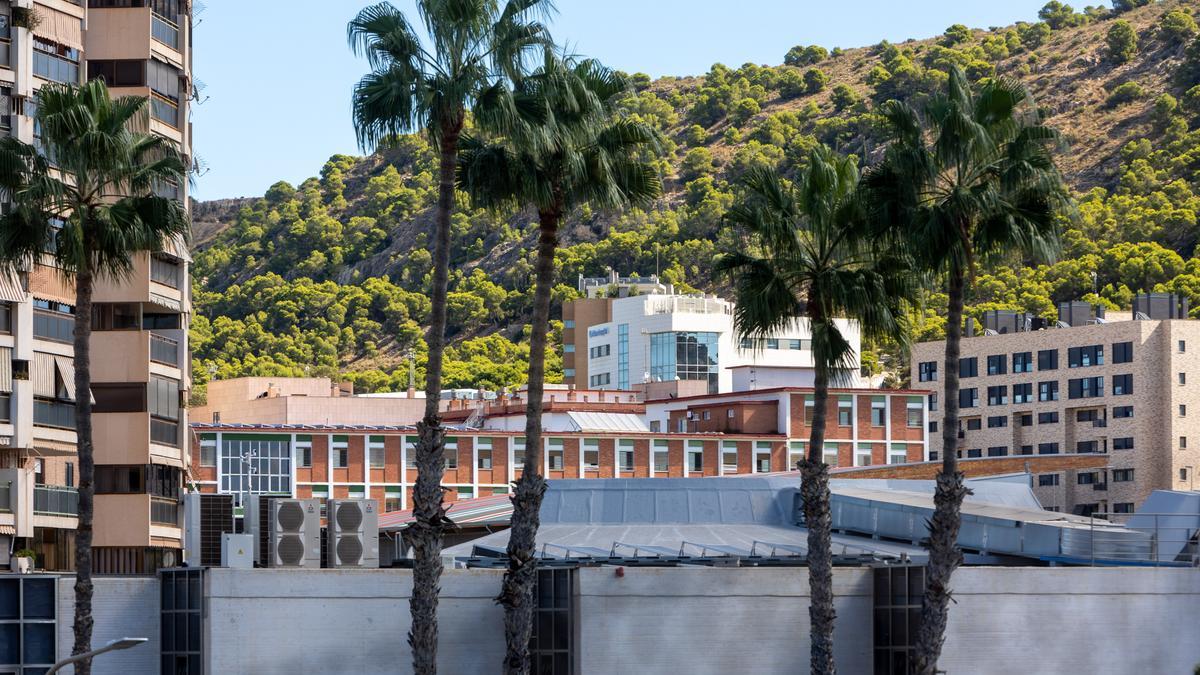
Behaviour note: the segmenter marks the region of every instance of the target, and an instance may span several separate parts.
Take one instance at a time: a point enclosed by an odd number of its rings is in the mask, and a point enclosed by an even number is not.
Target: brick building
[[[1043,326],[1039,331],[1018,317],[1014,332],[1005,328],[1011,313],[985,321],[986,335],[963,338],[960,365],[960,457],[1094,453],[1107,457],[1107,467],[1040,473],[1033,485],[1037,496],[1049,509],[1073,512],[1132,512],[1154,489],[1195,490],[1195,472],[1200,462],[1200,397],[1194,379],[1200,377],[1200,322],[1168,317],[1186,315],[1175,299],[1167,310],[1148,302],[1162,298],[1139,297],[1143,311],[1125,315],[1081,314],[1079,305],[1064,305],[1058,327]],[[938,389],[944,367],[944,341],[916,344],[912,359],[912,381],[918,386]],[[942,412],[935,397],[931,413],[931,435],[937,438]],[[932,457],[941,446],[935,442]]]
[[[632,392],[585,392],[550,389],[547,394],[541,462],[543,473],[550,479],[579,478],[692,477],[789,471],[805,452],[811,419],[811,391],[798,388],[643,402]],[[269,424],[217,424],[193,423],[192,485],[202,492],[291,494],[300,497],[364,497],[378,499],[388,511],[408,508],[416,471],[413,461],[416,429],[407,425]],[[917,462],[927,458],[927,391],[838,390],[831,395],[825,461],[841,466]],[[451,405],[445,414],[449,427],[445,484],[449,500],[506,493],[524,465],[524,406],[518,401],[507,400],[474,405]],[[696,425],[681,424],[690,418]]]

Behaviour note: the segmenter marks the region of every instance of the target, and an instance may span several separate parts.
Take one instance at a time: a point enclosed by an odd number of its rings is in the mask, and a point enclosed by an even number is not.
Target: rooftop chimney
[[[1186,297],[1172,293],[1140,293],[1134,296],[1133,305],[1133,318],[1154,320],[1185,319],[1189,317],[1189,302]]]

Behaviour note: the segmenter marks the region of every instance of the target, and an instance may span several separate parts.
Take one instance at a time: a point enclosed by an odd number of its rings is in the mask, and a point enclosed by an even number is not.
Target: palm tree
[[[74,341],[77,449],[79,465],[79,513],[75,541],[76,578],[73,655],[90,651],[92,632],[92,559],[94,475],[90,362],[93,287],[101,279],[123,280],[132,271],[135,256],[163,250],[165,239],[187,237],[190,220],[181,202],[154,194],[156,190],[185,179],[185,163],[176,148],[166,139],[145,132],[149,123],[146,97],[111,98],[104,82],[95,80],[81,86],[46,85],[37,94],[35,123],[41,137],[36,148],[8,136],[0,140],[0,189],[10,196],[15,208],[0,220],[0,266],[47,262],[47,258],[75,287]],[[90,673],[90,661],[75,665],[77,673]]]
[[[838,317],[857,320],[866,339],[892,339],[904,344],[908,334],[904,304],[915,296],[916,280],[904,256],[877,248],[866,234],[856,193],[859,176],[855,160],[838,155],[823,146],[811,151],[807,165],[793,186],[765,167],[754,170],[743,180],[744,194],[725,216],[734,229],[737,249],[720,254],[715,263],[715,271],[732,279],[735,289],[734,327],[737,334],[758,341],[794,324],[799,316],[805,316],[811,329],[815,372],[812,422],[807,457],[799,463],[802,474],[801,491],[808,537],[808,559],[811,599],[811,673],[834,674],[833,635],[835,616],[832,582],[831,524],[828,467],[822,462],[829,386],[850,373],[857,355],[836,324]]]
[[[414,521],[405,534],[414,551],[414,587],[410,605],[412,620],[409,636],[415,673],[436,673],[438,588],[442,569],[440,556],[446,517],[443,505],[444,435],[439,409],[447,310],[446,304],[450,241],[450,217],[455,199],[455,175],[460,141],[470,108],[475,108],[499,119],[514,114],[505,81],[519,73],[527,49],[550,44],[549,36],[537,19],[551,10],[550,0],[510,0],[502,6],[498,0],[417,0],[415,6],[432,45],[428,50],[402,12],[386,2],[365,7],[348,26],[348,39],[354,52],[367,57],[371,70],[355,87],[351,108],[360,145],[370,150],[402,133],[424,131],[440,153],[438,201],[435,208],[433,267],[424,417],[418,425],[419,441],[416,450],[417,479],[413,492]]]
[[[931,675],[936,672],[951,600],[949,580],[963,558],[957,546],[962,501],[969,492],[958,469],[959,358],[965,295],[982,256],[1009,255],[1049,258],[1058,246],[1062,214],[1071,213],[1071,201],[1052,157],[1058,133],[1043,124],[1036,107],[1020,83],[1006,79],[991,80],[973,91],[962,71],[953,70],[945,93],[932,98],[925,106],[923,118],[906,104],[891,100],[881,108],[891,142],[881,163],[870,171],[864,181],[876,212],[874,220],[911,246],[921,268],[946,278],[948,293],[944,378],[941,471],[937,478],[934,515],[931,522],[926,587],[914,660],[915,673]]]
[[[531,111],[525,123],[502,130],[491,143],[474,138],[464,139],[458,182],[477,204],[492,208],[531,207],[536,209],[539,222],[527,392],[525,465],[514,490],[507,569],[498,601],[505,607],[506,654],[503,671],[512,674],[529,673],[530,663],[528,651],[533,617],[533,589],[536,571],[535,544],[540,505],[547,485],[540,471],[545,350],[559,226],[563,218],[585,202],[602,208],[647,203],[659,195],[662,186],[651,164],[640,159],[640,153],[657,146],[657,135],[643,124],[613,116],[613,105],[628,88],[625,78],[591,60],[575,61],[547,53],[543,66],[516,84],[513,97]]]

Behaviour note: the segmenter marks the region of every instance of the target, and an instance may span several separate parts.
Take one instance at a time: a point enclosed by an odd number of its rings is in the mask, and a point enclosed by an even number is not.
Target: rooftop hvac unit
[[[253,535],[253,561],[256,566],[267,566],[269,558],[270,522],[270,514],[269,509],[271,501],[288,498],[283,495],[249,495],[243,500],[245,512],[244,519],[246,533]]]
[[[303,567],[320,568],[320,515],[318,500],[277,499],[269,501],[270,531],[267,562],[269,567]]]
[[[186,561],[191,566],[213,567],[222,565],[222,535],[236,532],[233,509],[233,494],[211,494],[189,493],[184,495],[185,513],[185,537]]]
[[[327,502],[327,565],[332,568],[345,567],[378,568],[379,564],[379,540],[378,509],[376,500],[366,499],[337,500],[332,499]]]

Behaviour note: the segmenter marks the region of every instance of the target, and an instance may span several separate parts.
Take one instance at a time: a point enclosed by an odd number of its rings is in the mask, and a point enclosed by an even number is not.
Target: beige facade
[[[96,487],[95,572],[102,573],[148,572],[163,564],[176,564],[182,544],[178,500],[188,470],[186,393],[190,388],[187,330],[190,311],[187,250],[181,242],[168,242],[165,253],[137,255],[131,275],[118,281],[104,279],[96,285],[91,360]],[[74,285],[60,274],[49,256],[18,273],[5,272],[0,277],[0,533],[2,557],[12,548],[31,548],[38,552],[38,565],[64,571],[73,567],[72,532],[77,523],[79,478],[73,412],[80,393],[74,391]],[[190,1],[186,0],[0,0],[4,29],[0,30],[0,96],[7,99],[0,132],[36,144],[34,121],[37,89],[50,82],[77,83],[94,76],[105,79],[115,95],[135,94],[151,98],[148,129],[174,142],[190,160],[191,140],[188,105],[191,89]],[[162,185],[159,194],[187,201],[187,185]],[[35,21],[14,20],[32,12]]]
[[[1197,484],[1195,473],[1200,464],[1200,320],[1123,320],[1082,326],[964,338],[962,343],[959,452],[962,457],[1072,453],[1097,453],[1107,457],[1107,467],[1042,474],[1033,479],[1035,492],[1047,508],[1069,512],[1124,512],[1134,509],[1155,489],[1193,490]],[[912,357],[912,385],[938,390],[944,378],[944,341],[916,344]],[[929,419],[934,426],[940,425],[944,408],[939,400]]]
[[[413,424],[424,415],[424,398],[402,394],[394,396],[354,396],[350,384],[335,385],[329,378],[286,378],[247,377],[211,382],[207,386],[206,403],[190,411],[190,418],[197,423],[238,424],[303,424],[322,425],[333,424],[358,425],[362,424],[393,425]]]

